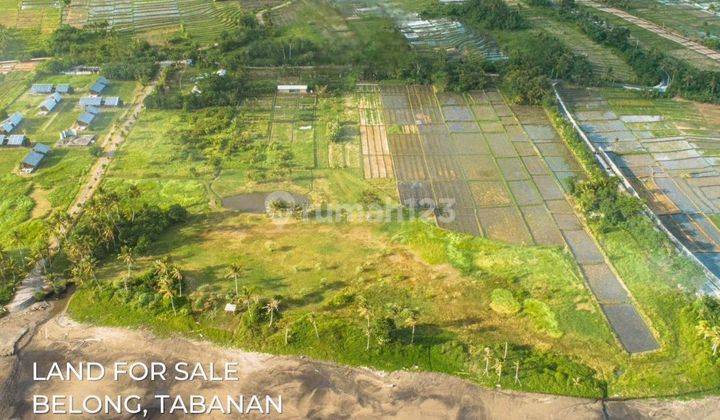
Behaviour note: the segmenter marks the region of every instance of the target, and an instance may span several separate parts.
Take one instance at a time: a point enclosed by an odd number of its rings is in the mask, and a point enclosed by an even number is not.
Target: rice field
[[[596,75],[604,80],[612,82],[617,82],[634,83],[636,80],[636,76],[632,68],[619,56],[614,51],[595,42],[572,25],[565,24],[555,21],[551,17],[538,15],[531,18],[534,26],[547,32],[556,37],[576,54],[586,57],[590,62]]]
[[[202,0],[73,0],[68,7],[64,8],[62,19],[63,23],[79,27],[106,22],[111,27],[122,32],[145,37],[151,41],[162,42],[168,35],[183,29],[200,41],[211,41],[225,29],[232,27],[241,14],[242,7],[240,2],[210,2]]]

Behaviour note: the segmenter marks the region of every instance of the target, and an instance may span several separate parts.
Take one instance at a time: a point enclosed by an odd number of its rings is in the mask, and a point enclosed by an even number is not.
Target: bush
[[[524,313],[529,317],[533,324],[533,325],[538,331],[546,333],[551,337],[558,338],[562,336],[562,332],[559,327],[559,324],[554,313],[546,303],[535,299],[526,299],[524,303]]]
[[[520,303],[515,298],[510,290],[499,288],[493,290],[491,296],[491,301],[490,306],[492,310],[500,314],[507,315],[515,314],[520,311],[521,307]]]

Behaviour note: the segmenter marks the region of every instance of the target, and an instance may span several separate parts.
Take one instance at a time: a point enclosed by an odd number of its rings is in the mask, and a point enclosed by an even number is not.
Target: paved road
[[[157,81],[155,80],[143,88],[135,97],[120,123],[113,128],[100,144],[103,150],[103,156],[98,159],[92,167],[87,181],[82,187],[68,211],[70,224],[60,236],[64,235],[65,231],[71,227],[81,214],[85,204],[92,198],[100,185],[118,148],[126,139],[144,106],[143,103],[145,99],[155,88]],[[34,301],[34,293],[43,285],[44,281],[42,262],[38,262],[19,287],[12,302],[6,306],[7,310],[12,312],[24,309]],[[59,249],[60,238],[56,236],[49,240],[49,248],[51,256]]]
[[[656,34],[666,39],[673,41],[714,61],[720,63],[720,52],[711,49],[680,34],[672,30],[664,28],[652,22],[639,18],[619,9],[605,6],[588,0],[582,0],[582,4],[592,7],[604,12],[612,14],[624,20]]]

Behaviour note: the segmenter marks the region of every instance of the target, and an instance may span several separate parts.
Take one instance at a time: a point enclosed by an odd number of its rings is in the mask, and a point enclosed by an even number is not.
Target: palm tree
[[[126,293],[128,290],[127,280],[132,277],[132,267],[136,261],[131,248],[127,246],[123,246],[120,251],[118,258],[122,263],[126,264],[127,268],[127,275],[124,279],[124,286]]]
[[[226,278],[234,280],[236,297],[239,296],[238,278],[242,275],[243,268],[239,263],[231,263],[227,270]]]
[[[277,299],[273,298],[266,304],[264,308],[266,311],[270,316],[269,326],[272,326],[274,318],[274,313],[278,311],[280,303]]]
[[[317,339],[319,339],[319,334],[317,326],[317,314],[314,312],[312,312],[308,314],[308,318],[310,321],[314,329],[315,334]]]
[[[174,315],[177,315],[176,309],[174,303],[175,292],[173,286],[173,281],[171,277],[167,276],[161,276],[158,280],[157,284],[159,293],[165,298],[169,298],[170,300]]]
[[[169,270],[168,276],[177,284],[179,292],[179,296],[182,297],[182,284],[184,277],[182,273],[178,267],[174,265],[172,265]]]
[[[366,322],[366,333],[367,337],[366,348],[366,352],[370,350],[370,345],[371,333],[370,322],[372,314],[372,311],[364,297],[360,296],[359,300],[358,313],[361,318],[365,318]]]
[[[712,351],[714,356],[717,355],[718,351],[720,348],[720,326],[711,326],[707,320],[703,320],[698,324],[697,329],[698,333],[702,336],[702,338],[709,341],[711,346]]]
[[[71,270],[71,274],[72,278],[76,280],[80,285],[84,285],[96,279],[95,274],[96,261],[91,257],[86,256],[72,266]]]
[[[418,324],[418,318],[419,312],[417,308],[413,308],[411,309],[409,308],[404,311],[404,323],[406,326],[411,328],[411,344],[415,343],[414,342],[414,338],[417,324]]]

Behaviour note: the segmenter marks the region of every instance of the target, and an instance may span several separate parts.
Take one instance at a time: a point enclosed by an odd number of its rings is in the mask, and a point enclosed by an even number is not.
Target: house
[[[77,122],[78,127],[82,130],[87,128],[91,125],[94,120],[96,116],[96,114],[86,112],[84,113],[78,117]]]
[[[35,151],[31,151],[26,156],[21,163],[21,171],[25,173],[31,173],[35,171],[45,157],[45,154],[39,153]]]
[[[73,89],[72,88],[69,84],[60,84],[56,85],[55,90],[56,93],[65,94],[71,93]]]
[[[33,84],[31,87],[31,93],[34,94],[48,94],[53,92],[53,89],[54,85],[52,84]]]
[[[33,146],[33,151],[46,155],[51,151],[51,148],[47,145],[40,143],[38,143]]]
[[[99,114],[101,110],[98,107],[94,106],[86,106],[84,109],[85,112],[97,115],[98,114]]]
[[[7,136],[5,135],[0,135],[0,146],[4,146],[7,140]]]
[[[40,106],[41,112],[48,113],[52,111],[60,102],[62,98],[59,93],[54,93],[48,97]]]
[[[23,116],[20,112],[16,112],[9,117],[0,124],[0,132],[7,134],[9,134],[18,127],[23,120]]]
[[[100,76],[97,80],[91,87],[90,89],[91,93],[96,94],[96,95],[102,93],[109,84],[109,80],[104,77]]]
[[[103,106],[110,107],[116,107],[120,106],[120,102],[121,102],[119,97],[106,97],[104,98],[103,99]]]
[[[84,97],[79,99],[79,105],[82,107],[86,107],[91,106],[100,107],[102,104],[102,98],[100,97]]]
[[[307,93],[308,91],[308,86],[306,85],[278,85],[277,89],[279,93],[292,93],[296,94],[299,93]]]
[[[68,75],[85,75],[96,74],[100,72],[101,68],[97,66],[76,66],[69,70],[62,73]]]
[[[15,134],[17,135],[11,135],[7,137],[6,144],[7,147],[25,147],[29,145],[29,140],[26,135],[19,134]]]

